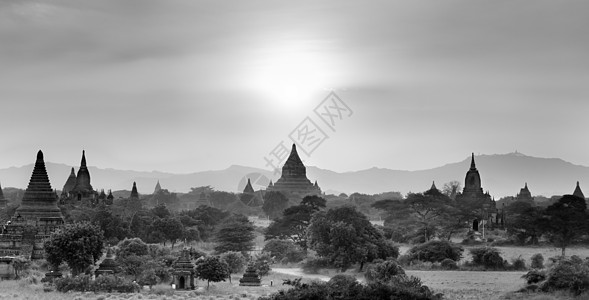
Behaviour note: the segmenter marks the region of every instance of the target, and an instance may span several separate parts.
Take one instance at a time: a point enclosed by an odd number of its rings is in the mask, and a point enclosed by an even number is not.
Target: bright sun
[[[321,90],[326,89],[327,82],[326,77],[328,71],[325,67],[325,62],[321,60],[318,52],[294,47],[283,47],[281,48],[275,48],[270,51],[264,51],[264,55],[258,60],[252,77],[250,78],[252,86],[275,104],[283,108],[292,109],[296,109],[302,107],[307,103],[312,100],[314,94]]]

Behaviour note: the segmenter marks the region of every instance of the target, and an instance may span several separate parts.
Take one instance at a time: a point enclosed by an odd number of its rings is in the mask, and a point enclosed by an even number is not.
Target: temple
[[[162,190],[159,180],[158,179],[156,186],[155,186],[153,194],[157,194],[158,192]]]
[[[240,196],[240,200],[245,204],[249,206],[259,206],[263,205],[263,200],[259,194],[256,194],[255,190],[254,190],[250,180],[248,177],[248,181],[244,189],[242,194]]]
[[[472,155],[470,167],[465,177],[465,184],[462,193],[458,193],[455,200],[459,203],[470,203],[468,204],[476,203],[476,206],[480,212],[480,217],[473,220],[473,225],[472,227],[473,231],[478,231],[479,225],[482,220],[487,220],[484,222],[489,222],[491,225],[499,223],[502,219],[501,215],[502,215],[496,207],[496,203],[491,197],[489,193],[483,192],[480,175],[476,167],[474,153]]]
[[[74,168],[72,166],[71,171],[71,172],[63,187],[62,192],[62,197],[67,197],[72,190],[73,190],[76,185],[76,176]]]
[[[266,190],[269,191],[277,191],[283,193],[288,198],[292,200],[302,200],[305,196],[312,195],[321,195],[321,190],[316,181],[314,185],[306,176],[306,168],[302,162],[297,152],[295,143],[293,144],[291,152],[282,169],[282,176],[274,184],[270,183]]]
[[[0,235],[0,256],[12,255],[11,256],[21,255],[35,259],[43,258],[44,253],[43,248],[43,242],[53,232],[62,225],[64,221],[62,213],[57,204],[58,200],[55,193],[50,184],[45,165],[42,151],[39,151],[29,184],[24,194],[21,204],[16,210],[12,219],[5,224]]]
[[[534,198],[528,188],[527,184],[526,182],[524,187],[520,189],[520,192],[516,195],[515,200],[516,201],[520,201],[527,202],[531,204],[534,204]]]
[[[579,182],[578,180],[576,186],[576,187],[573,193],[573,195],[583,199],[585,199],[585,197],[580,187]]]
[[[81,164],[76,177],[76,184],[69,193],[71,199],[76,199],[79,201],[87,199],[93,202],[96,200],[97,194],[93,189],[91,183],[90,175],[86,164],[85,151],[83,151],[82,155]]]
[[[9,200],[5,199],[2,189],[1,184],[0,186],[0,208],[5,207],[7,206],[8,202],[8,201]]]
[[[130,199],[139,199],[139,194],[136,186],[136,182],[133,182],[133,185],[132,190],[130,195]]]

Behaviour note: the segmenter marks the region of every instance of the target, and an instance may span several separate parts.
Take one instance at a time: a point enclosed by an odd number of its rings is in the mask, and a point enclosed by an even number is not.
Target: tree
[[[447,196],[453,200],[455,199],[455,195],[459,192],[461,187],[461,183],[459,181],[453,180],[455,181],[451,181],[444,184],[442,189],[442,193]]]
[[[104,206],[98,208],[92,219],[92,223],[97,224],[104,233],[104,237],[107,241],[111,239],[117,240],[121,240],[127,237],[130,237],[132,233],[131,233],[128,222],[123,221],[119,216],[112,214],[111,209]]]
[[[229,269],[229,271],[231,274],[243,272],[244,269],[246,264],[246,259],[241,252],[231,251],[230,252],[226,252],[221,255],[221,259],[228,265]]]
[[[317,196],[308,196],[302,199],[301,205],[291,206],[283,211],[283,217],[275,220],[270,225],[265,232],[265,240],[278,239],[285,239],[293,241],[305,251],[307,250],[307,229],[310,223],[311,218],[314,213],[325,207],[326,200]]]
[[[177,240],[183,237],[184,233],[184,228],[181,222],[176,218],[167,217],[162,219],[156,219],[153,224],[152,227],[158,231],[160,231],[165,237],[165,239],[171,242],[173,249]],[[165,240],[164,243],[165,246]]]
[[[205,258],[200,262],[196,266],[196,274],[199,279],[203,280],[207,280],[207,291],[209,288],[211,281],[216,282],[224,281],[230,276],[229,269],[228,265],[224,262],[217,256],[210,256]]]
[[[309,195],[311,196],[305,196],[302,200],[300,205],[304,205],[308,206],[317,211],[326,207],[326,201],[324,198],[314,195]]]
[[[254,242],[255,236],[253,224],[245,216],[239,215],[233,215],[222,225],[216,235],[217,246],[214,248],[217,253],[222,253],[230,251],[236,251],[244,253],[254,249]]]
[[[539,222],[540,227],[549,235],[550,239],[555,247],[561,248],[562,256],[565,256],[566,248],[584,233],[588,225],[586,209],[587,209],[585,200],[572,195],[565,195],[555,203],[547,207]]]
[[[117,258],[121,257],[125,257],[133,255],[140,256],[149,255],[149,248],[147,244],[138,238],[132,238],[130,239],[126,239],[122,241],[117,245],[117,249],[116,254]]]
[[[262,210],[272,219],[277,219],[288,206],[288,198],[280,192],[274,191],[269,191],[264,196],[264,202],[262,206]]]
[[[19,280],[20,276],[19,272],[21,272],[27,269],[31,266],[31,260],[22,256],[17,256],[12,260],[12,264],[15,274],[15,278]]]
[[[317,252],[318,255],[328,259],[330,263],[344,270],[354,263],[360,263],[360,270],[362,270],[364,263],[378,258],[385,259],[390,256],[394,257],[398,257],[398,249],[389,243],[386,242],[381,232],[374,227],[364,215],[358,212],[355,208],[346,206],[325,212],[321,211],[314,214],[307,231],[309,247]]]
[[[516,201],[507,206],[504,211],[505,215],[507,231],[509,235],[515,237],[520,244],[524,244],[529,240],[529,244],[538,244],[539,237],[541,236],[541,229],[538,221],[542,214],[541,209],[533,206],[530,203],[522,201]]]
[[[424,238],[424,241],[429,241],[434,233],[441,220],[445,218],[450,209],[450,205],[451,201],[448,197],[436,190],[430,190],[424,193],[410,193],[405,200],[400,201],[394,200],[382,200],[374,203],[373,207],[386,211],[392,219],[402,220],[406,220],[410,223],[419,224],[419,229]]]
[[[103,248],[104,240],[103,233],[98,226],[92,224],[87,222],[80,222],[82,223],[67,224],[63,227],[55,231],[44,244],[44,248],[47,256],[47,261],[55,267],[59,265],[64,260],[72,270],[73,275],[81,274],[87,268],[93,264],[101,257]]]
[[[161,203],[150,210],[150,212],[159,218],[166,218],[171,216],[171,214],[170,212],[164,203]]]

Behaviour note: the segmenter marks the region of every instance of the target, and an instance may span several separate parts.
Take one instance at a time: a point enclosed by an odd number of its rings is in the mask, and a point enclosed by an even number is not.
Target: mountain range
[[[573,192],[577,181],[589,187],[589,167],[576,165],[557,158],[542,158],[515,153],[476,156],[476,166],[480,173],[483,189],[496,198],[507,196],[515,196],[526,182],[533,195],[547,196],[569,194]],[[233,165],[223,170],[205,171],[186,174],[175,174],[155,171],[147,172],[89,167],[94,189],[130,190],[133,182],[137,182],[139,193],[151,194],[159,179],[162,188],[177,192],[189,192],[190,188],[209,185],[215,189],[233,192],[242,191],[249,177],[255,189],[265,188],[270,180],[276,181],[280,176],[268,170],[244,166]],[[454,180],[463,183],[465,175],[470,166],[470,156],[461,161],[426,170],[411,171],[395,170],[383,168],[373,168],[357,171],[340,173],[311,166],[307,166],[307,176],[312,182],[316,180],[323,191],[329,194],[350,193],[356,192],[370,194],[392,191],[398,191],[404,194],[408,192],[419,192],[428,190],[434,180],[438,188],[442,188],[444,183]],[[0,169],[0,182],[3,187],[26,188],[34,163],[25,166]],[[64,164],[46,162],[47,171],[53,188],[61,190],[69,175],[72,167]]]

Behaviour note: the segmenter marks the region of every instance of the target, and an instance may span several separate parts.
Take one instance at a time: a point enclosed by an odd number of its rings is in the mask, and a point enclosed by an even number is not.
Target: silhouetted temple
[[[152,194],[155,194],[162,190],[159,180],[158,180],[156,185],[154,189],[154,193]]]
[[[0,239],[0,256],[13,255],[22,255],[36,259],[43,257],[43,241],[54,231],[62,225],[64,221],[61,211],[57,205],[58,200],[54,191],[51,187],[44,162],[43,153],[39,150],[29,184],[25,192],[21,203],[11,220],[4,225]]]
[[[515,200],[516,201],[522,201],[534,204],[534,198],[533,198],[531,193],[528,188],[527,184],[526,182],[524,187],[520,189],[520,192],[516,195]]]
[[[136,183],[137,182],[133,182],[133,185],[130,196],[130,199],[139,199],[139,194],[137,190]]]
[[[90,173],[89,172],[86,164],[85,151],[83,151],[82,155],[81,164],[76,177],[76,183],[74,187],[70,192],[71,197],[78,200],[87,199],[91,199],[92,201],[96,197],[96,193],[93,189],[91,185]]]
[[[583,199],[585,199],[585,197],[580,187],[579,182],[578,180],[576,186],[576,187],[573,193],[573,195]]]
[[[2,189],[1,184],[0,185],[0,207],[4,207],[7,206],[8,201],[6,200],[8,199],[5,199]]]
[[[459,203],[468,203],[470,204],[474,202],[479,207],[480,217],[474,220],[472,229],[478,232],[478,227],[481,220],[486,220],[492,224],[495,223],[495,224],[499,223],[502,218],[501,213],[496,207],[496,203],[495,202],[488,193],[483,192],[480,175],[476,167],[474,153],[472,155],[470,168],[465,177],[465,184],[462,193],[456,194],[456,201]]]
[[[73,190],[76,185],[76,176],[74,168],[72,166],[71,171],[71,172],[62,190],[62,197],[67,197],[72,190]]]
[[[306,168],[302,162],[296,150],[296,145],[293,144],[291,152],[282,169],[282,175],[273,185],[271,182],[266,191],[277,191],[283,193],[287,198],[300,200],[308,195],[321,195],[321,190],[316,181],[314,185],[306,176]]]

